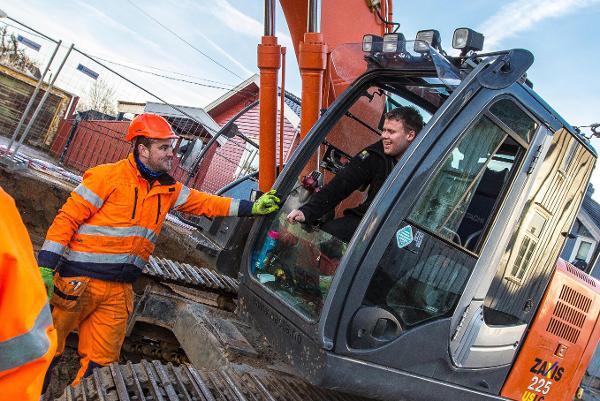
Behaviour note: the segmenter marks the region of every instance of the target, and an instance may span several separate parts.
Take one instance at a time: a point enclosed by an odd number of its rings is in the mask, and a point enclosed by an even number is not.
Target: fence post
[[[46,75],[49,70],[52,63],[62,43],[62,40],[59,40],[54,51],[51,56],[46,66],[44,71],[39,80],[21,117],[14,131],[6,150],[6,155],[10,154],[10,151],[19,132],[32,106]]]
[[[59,75],[71,52],[75,44],[71,44],[66,54],[57,70],[52,79],[44,94],[33,114],[29,122],[19,140],[14,152],[15,156],[17,154],[19,149],[30,130],[52,89],[56,80]]]

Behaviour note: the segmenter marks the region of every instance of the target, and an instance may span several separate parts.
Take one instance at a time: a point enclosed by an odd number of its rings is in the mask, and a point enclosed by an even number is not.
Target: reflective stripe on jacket
[[[112,164],[99,165],[86,171],[81,184],[72,192],[70,197],[60,210],[48,231],[45,242],[38,256],[39,265],[54,268],[61,262],[58,268],[62,276],[87,276],[112,281],[132,282],[137,278],[154,249],[156,241],[168,212],[173,209],[197,215],[214,216],[238,215],[240,205],[238,201],[201,192],[187,187],[165,174],[151,185],[141,175],[136,165],[134,157],[131,153],[128,158]]]
[[[39,401],[44,375],[56,351],[56,332],[53,326],[45,288],[37,266],[29,236],[12,199],[0,187],[0,253],[0,393],[2,399],[11,400]]]

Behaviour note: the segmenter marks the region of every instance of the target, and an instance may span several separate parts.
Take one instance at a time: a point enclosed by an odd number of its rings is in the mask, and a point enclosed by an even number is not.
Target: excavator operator
[[[367,196],[364,202],[354,208],[345,210],[343,217],[328,221],[321,226],[322,230],[329,233],[345,242],[349,242],[360,221],[377,193],[399,159],[424,125],[423,119],[419,112],[412,106],[401,106],[390,111],[385,114],[381,140],[367,147],[360,152],[327,184],[321,190],[313,195],[308,203],[290,212],[287,218],[290,223],[301,222],[312,225],[321,217],[332,210],[343,200],[355,191],[368,186]]]
[[[78,329],[79,341],[80,368],[72,384],[76,385],[84,377],[92,373],[93,368],[107,365],[118,360],[126,329],[127,319],[132,310],[133,300],[132,282],[140,275],[152,252],[168,212],[174,210],[205,216],[252,216],[268,214],[278,210],[280,201],[271,190],[254,202],[220,197],[189,188],[172,178],[168,173],[172,167],[174,139],[178,138],[167,121],[159,115],[147,113],[135,117],[130,124],[125,139],[133,142],[133,153],[126,158],[115,163],[101,165],[91,168],[84,173],[82,182],[72,193],[58,213],[49,229],[38,259],[42,275],[51,297],[52,315],[58,335],[58,345],[54,365],[64,350],[66,337],[73,329]]]

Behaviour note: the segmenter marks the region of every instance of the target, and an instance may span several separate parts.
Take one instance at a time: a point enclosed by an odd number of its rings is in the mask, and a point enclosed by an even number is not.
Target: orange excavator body
[[[600,282],[559,258],[549,285],[521,350],[501,391],[501,395],[509,399],[527,401],[557,401],[572,398],[575,394],[596,347],[596,340],[600,335],[600,322],[598,318],[600,310]]]

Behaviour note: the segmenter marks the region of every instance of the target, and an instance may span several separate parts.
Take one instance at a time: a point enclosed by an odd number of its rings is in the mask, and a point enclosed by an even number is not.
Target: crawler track
[[[143,273],[153,277],[159,281],[173,283],[186,286],[192,286],[197,289],[203,289],[209,291],[225,293],[236,296],[239,284],[237,280],[210,269],[173,261],[165,258],[150,257],[149,261],[144,270]]]
[[[95,370],[93,374],[84,380],[75,388],[68,387],[58,401],[220,401],[357,401],[362,400],[357,397],[318,388],[282,373],[271,373],[267,371],[251,369],[208,371],[198,370],[188,364],[177,366],[170,364],[163,364],[157,361],[143,361],[138,364],[129,363],[121,365],[115,363],[109,366]]]

